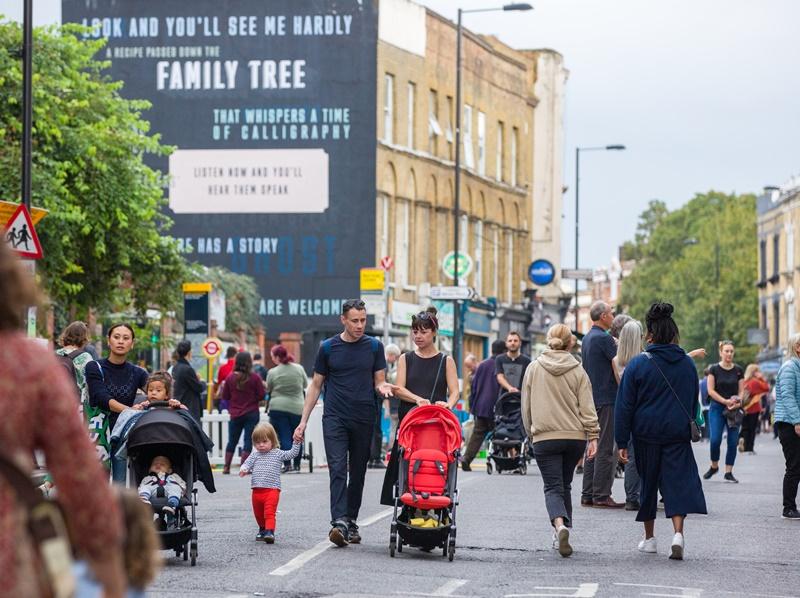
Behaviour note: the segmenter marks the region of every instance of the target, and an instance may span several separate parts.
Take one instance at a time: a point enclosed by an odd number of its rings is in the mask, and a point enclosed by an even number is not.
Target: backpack
[[[74,359],[84,351],[81,349],[77,349],[66,355],[56,353],[56,358],[58,361],[60,366],[64,368],[69,377],[75,384],[77,389],[77,371],[74,364]],[[80,392],[77,393],[80,397]]]

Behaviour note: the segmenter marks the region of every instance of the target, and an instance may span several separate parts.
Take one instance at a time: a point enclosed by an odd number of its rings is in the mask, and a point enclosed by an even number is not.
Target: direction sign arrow
[[[430,290],[430,295],[431,299],[442,300],[467,300],[474,296],[474,288],[463,286],[432,286]]]
[[[579,280],[592,280],[593,276],[593,269],[562,269],[562,279]]]

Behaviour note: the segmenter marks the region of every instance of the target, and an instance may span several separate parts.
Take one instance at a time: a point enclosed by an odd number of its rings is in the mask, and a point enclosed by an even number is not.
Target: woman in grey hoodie
[[[575,467],[585,451],[588,459],[594,458],[600,429],[588,375],[569,351],[573,341],[570,329],[561,323],[550,328],[547,335],[548,348],[527,369],[522,386],[522,415],[524,424],[533,445],[533,450],[544,484],[545,503],[553,530],[553,545],[564,558],[572,555],[572,548],[569,542],[572,514],[571,485]]]

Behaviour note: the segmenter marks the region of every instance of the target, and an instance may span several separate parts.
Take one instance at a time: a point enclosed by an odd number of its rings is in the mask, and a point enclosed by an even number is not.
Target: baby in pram
[[[177,474],[173,472],[171,460],[165,456],[155,456],[151,463],[148,475],[144,477],[138,488],[138,493],[144,502],[150,503],[152,498],[158,496],[159,489],[163,487],[163,495],[167,497],[169,503],[161,509],[167,517],[167,525],[172,526],[175,521],[175,514],[179,506],[181,497],[185,496],[186,488],[186,482]]]

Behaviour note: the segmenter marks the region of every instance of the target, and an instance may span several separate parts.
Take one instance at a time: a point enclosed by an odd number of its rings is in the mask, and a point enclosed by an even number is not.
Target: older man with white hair
[[[592,506],[602,508],[624,508],[626,504],[615,502],[611,496],[616,466],[616,457],[614,449],[614,408],[618,387],[613,361],[617,351],[616,343],[607,332],[611,326],[614,319],[612,308],[602,301],[597,301],[589,308],[593,326],[583,339],[581,353],[583,366],[591,381],[593,397],[601,429],[596,456],[593,460],[586,460],[584,467],[584,474],[581,502],[582,506]]]

